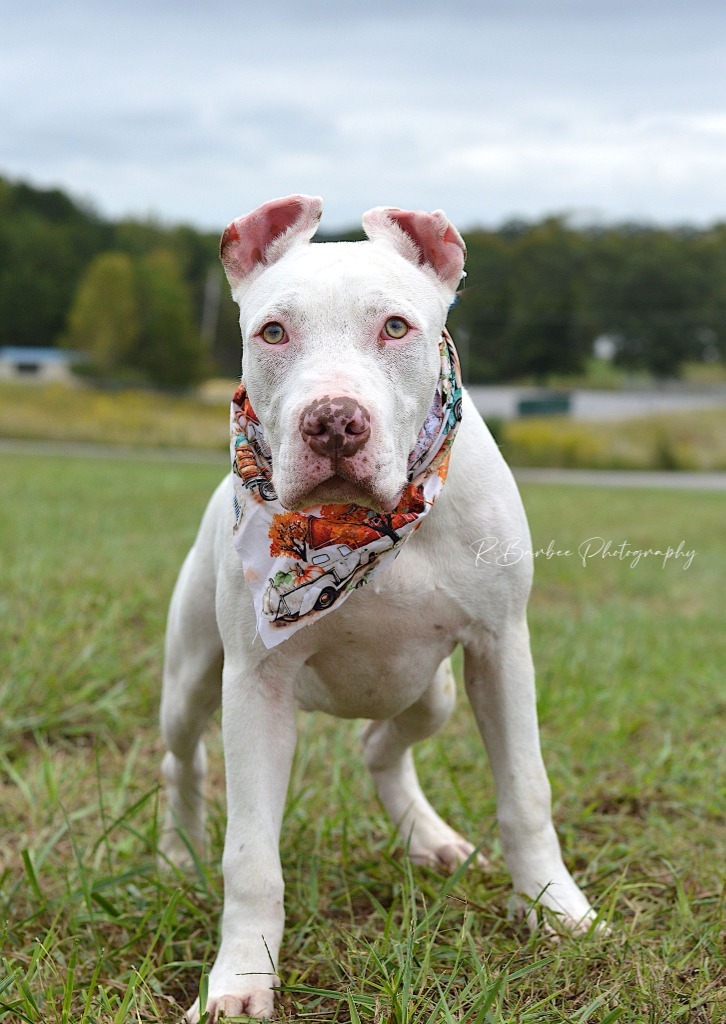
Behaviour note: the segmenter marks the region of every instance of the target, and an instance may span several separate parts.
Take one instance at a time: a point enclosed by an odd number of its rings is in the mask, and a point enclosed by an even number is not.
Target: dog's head
[[[293,510],[324,502],[354,502],[385,511],[394,508],[407,481],[407,461],[434,398],[439,372],[439,338],[464,267],[465,245],[442,211],[431,213],[379,207],[364,214],[363,223],[368,242],[309,244],[321,217],[322,199],[300,195],[272,201],[227,226],[221,241],[221,258],[239,311],[243,345],[243,376],[251,402],[271,448],[275,489],[283,506]]]

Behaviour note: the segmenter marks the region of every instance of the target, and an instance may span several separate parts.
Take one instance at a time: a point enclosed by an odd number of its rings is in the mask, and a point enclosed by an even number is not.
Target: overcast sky
[[[722,0],[358,0],[207,0],[99,0],[21,3],[0,0],[0,174],[67,189],[109,216],[152,216],[214,230],[267,199],[293,192],[320,194],[325,200],[324,228],[360,223],[360,214],[375,204],[445,210],[460,227],[498,224],[508,217],[570,212],[586,222],[632,218],[674,223],[726,220],[726,1]]]

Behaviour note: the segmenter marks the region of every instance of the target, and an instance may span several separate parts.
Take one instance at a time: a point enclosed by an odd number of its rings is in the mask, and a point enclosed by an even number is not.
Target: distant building
[[[0,381],[36,383],[58,383],[71,384],[75,380],[71,369],[72,365],[83,358],[79,353],[55,348],[37,347],[0,347]]]
[[[593,346],[593,353],[596,358],[604,362],[612,362],[617,352],[618,346],[618,339],[614,335],[603,334],[594,339]]]

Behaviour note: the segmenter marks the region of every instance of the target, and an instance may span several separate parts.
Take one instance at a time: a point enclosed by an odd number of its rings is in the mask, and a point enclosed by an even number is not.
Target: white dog
[[[528,548],[528,526],[513,478],[468,395],[460,397],[455,354],[445,331],[446,316],[463,272],[465,243],[443,214],[376,208],[362,218],[368,242],[310,244],[323,208],[318,198],[295,196],[271,202],[227,226],[220,253],[241,316],[243,383],[233,407],[234,472],[217,488],[183,568],[170,607],[161,716],[169,804],[162,841],[163,857],[179,865],[189,858],[189,843],[203,850],[205,757],[202,734],[209,716],[222,702],[228,820],[223,859],[224,899],[221,946],[209,978],[208,1009],[213,1020],[222,1012],[260,1017],[271,1014],[284,915],[279,837],[296,734],[296,708],[371,720],[364,733],[363,754],[382,801],[414,861],[452,870],[475,849],[436,814],[418,785],[411,746],[440,728],[451,710],[456,692],[448,659],[457,643],[463,646],[466,689],[493,768],[503,852],[517,892],[553,911],[572,931],[589,928],[595,914],[564,866],[551,818],[550,789],[540,751],[526,613],[533,558],[478,559],[475,549],[481,539],[519,537]],[[197,1003],[186,1019],[200,1019]]]

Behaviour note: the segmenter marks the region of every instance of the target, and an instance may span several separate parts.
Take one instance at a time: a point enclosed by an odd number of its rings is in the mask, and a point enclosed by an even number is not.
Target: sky
[[[60,186],[109,217],[147,217],[214,230],[272,197],[301,192],[324,197],[323,227],[332,230],[358,225],[362,211],[378,205],[444,210],[461,229],[558,214],[586,224],[629,220],[702,225],[726,219],[726,3],[721,0],[349,0],[144,0],[36,0],[30,5],[0,0],[0,174],[42,186]]]

